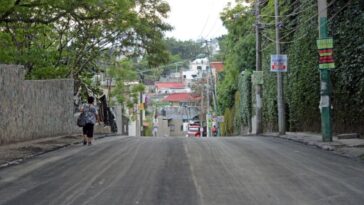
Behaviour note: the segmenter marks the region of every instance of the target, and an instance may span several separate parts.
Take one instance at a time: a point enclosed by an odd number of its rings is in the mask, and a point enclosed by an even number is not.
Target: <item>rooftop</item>
[[[200,100],[200,96],[195,95],[191,93],[174,93],[167,95],[163,100],[163,101],[168,102],[192,102]]]
[[[185,88],[185,85],[183,83],[177,82],[155,82],[155,87],[158,89],[168,88],[175,89],[181,89]]]
[[[224,66],[223,62],[211,62],[210,65],[210,67],[216,69],[217,72],[222,72],[224,70]]]

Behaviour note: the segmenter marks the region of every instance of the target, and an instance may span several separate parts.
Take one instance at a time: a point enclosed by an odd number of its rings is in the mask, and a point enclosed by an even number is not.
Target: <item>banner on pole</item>
[[[317,41],[317,45],[319,52],[320,57],[319,58],[319,68],[322,69],[331,69],[335,68],[335,65],[333,55],[333,39],[331,38],[327,38],[325,39],[318,39]]]
[[[271,55],[271,66],[270,71],[273,72],[287,72],[288,70],[288,60],[287,55]]]

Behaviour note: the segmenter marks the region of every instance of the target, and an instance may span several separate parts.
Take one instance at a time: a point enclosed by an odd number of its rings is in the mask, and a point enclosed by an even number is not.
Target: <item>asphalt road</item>
[[[0,170],[0,204],[52,205],[71,205],[93,204],[106,205],[119,204],[126,205],[140,204],[155,205],[234,205],[267,204],[286,205],[314,204],[321,205],[330,204],[357,205],[364,204],[364,164],[338,156],[332,153],[278,138],[264,137],[246,137],[197,139],[189,138],[150,138],[114,137],[96,141],[94,146],[73,146],[37,157],[22,164]]]

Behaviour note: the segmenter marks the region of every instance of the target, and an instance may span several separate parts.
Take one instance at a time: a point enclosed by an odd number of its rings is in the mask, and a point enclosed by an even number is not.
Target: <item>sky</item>
[[[180,40],[196,40],[201,38],[208,39],[220,36],[227,33],[227,32],[220,19],[220,12],[222,12],[227,3],[233,0],[166,0],[170,5],[171,9],[167,22],[173,26],[174,30],[165,34],[169,37],[173,37]]]

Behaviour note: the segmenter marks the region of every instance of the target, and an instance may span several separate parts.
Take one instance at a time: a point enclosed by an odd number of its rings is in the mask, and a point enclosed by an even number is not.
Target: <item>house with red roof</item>
[[[182,83],[180,82],[155,82],[155,87],[157,95],[158,94],[162,94],[179,93],[187,93],[191,92],[191,89],[187,87]]]
[[[223,62],[211,62],[210,65],[211,69],[217,73],[223,72],[224,70],[224,66]]]
[[[199,103],[201,99],[201,97],[195,94],[191,93],[172,93],[168,95],[163,99],[164,102],[168,102],[172,103],[173,106],[197,106]]]
[[[211,62],[210,65],[215,81],[216,84],[218,79],[219,75],[218,74],[224,71],[224,66],[223,62]]]

